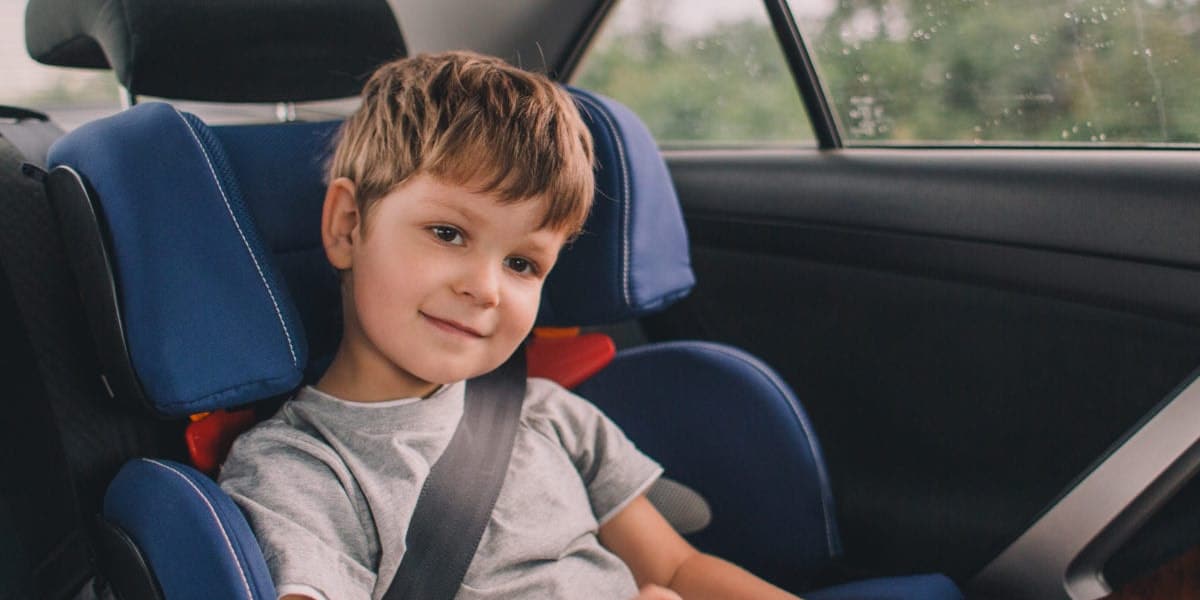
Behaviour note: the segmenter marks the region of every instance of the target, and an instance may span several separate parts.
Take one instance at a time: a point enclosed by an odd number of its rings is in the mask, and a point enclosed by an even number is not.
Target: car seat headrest
[[[298,315],[261,240],[221,146],[202,121],[163,103],[149,103],[86,125],[59,140],[50,150],[51,178],[80,178],[74,198],[51,187],[51,197],[64,222],[95,207],[110,274],[117,305],[106,321],[117,330],[116,334],[100,332],[98,343],[122,338],[127,356],[115,356],[112,348],[98,348],[103,361],[128,362],[137,380],[116,382],[122,396],[146,405],[162,416],[179,416],[242,404],[284,393],[298,385],[307,359],[307,345]],[[105,364],[106,375],[117,378],[128,366]],[[82,290],[88,303],[98,301],[96,290]],[[107,319],[89,315],[94,330]],[[77,253],[81,245],[72,239],[67,246]],[[85,260],[73,260],[78,274]]]
[[[212,127],[164,103],[147,103],[83,126],[60,139],[50,150],[49,194],[73,242],[68,244],[112,395],[144,405],[163,416],[180,416],[241,405],[288,392],[302,381],[316,380],[336,350],[341,334],[340,280],[325,258],[319,227],[324,194],[323,173],[337,127],[337,122]],[[597,142],[597,198],[583,234],[563,253],[545,288],[539,325],[596,325],[633,318],[662,308],[689,291],[693,283],[682,216],[666,167],[647,131],[630,112],[611,100],[575,89],[574,93]]]
[[[657,146],[646,127],[634,113],[614,100],[578,88],[570,90],[593,136],[596,158],[596,191],[592,211],[581,235],[564,251],[547,282],[538,322],[543,325],[597,325],[633,319],[662,309],[689,293],[695,282],[690,263],[687,234],[679,202],[667,168]]]
[[[54,66],[113,69],[118,79],[131,94],[206,101],[243,102],[301,101],[355,96],[376,65],[406,53],[400,29],[386,0],[289,0],[269,2],[248,2],[236,0],[30,0],[26,10],[26,44],[30,57]]]

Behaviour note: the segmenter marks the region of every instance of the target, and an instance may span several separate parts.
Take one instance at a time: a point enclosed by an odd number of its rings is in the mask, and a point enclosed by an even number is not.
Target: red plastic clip
[[[252,408],[234,411],[218,410],[194,421],[187,426],[185,433],[186,442],[194,467],[210,476],[215,476],[236,437],[253,426],[258,421]]]
[[[573,328],[574,332],[555,329],[548,331],[539,327],[526,347],[527,376],[551,379],[566,388],[574,388],[609,364],[615,355],[616,349],[613,340],[607,335],[600,333],[578,334],[578,328]]]

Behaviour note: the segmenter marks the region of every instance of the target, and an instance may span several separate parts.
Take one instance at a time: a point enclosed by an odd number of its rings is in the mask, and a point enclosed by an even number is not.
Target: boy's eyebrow
[[[540,242],[536,239],[531,238],[527,240],[525,246],[532,254],[545,254],[547,255],[551,254],[551,249],[553,245]]]
[[[454,211],[460,214],[469,222],[476,222],[480,220],[480,215],[475,211],[471,209],[469,205],[455,200],[447,196],[437,195],[427,199],[428,202]]]

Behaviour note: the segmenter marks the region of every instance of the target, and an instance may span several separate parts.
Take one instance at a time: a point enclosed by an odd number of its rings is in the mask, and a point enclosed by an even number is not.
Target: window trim
[[[815,66],[786,0],[764,0],[765,7],[780,46],[793,77],[793,81],[799,92],[815,137],[821,150],[831,150],[844,148],[840,125],[832,106],[820,83]]]

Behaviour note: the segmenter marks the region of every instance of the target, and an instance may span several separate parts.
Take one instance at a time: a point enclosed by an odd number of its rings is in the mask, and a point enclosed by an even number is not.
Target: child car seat
[[[80,280],[93,291],[90,317],[114,394],[164,416],[178,416],[278,397],[320,373],[336,345],[339,331],[337,279],[324,261],[317,225],[322,197],[321,166],[337,123],[212,127],[165,104],[146,104],[78,129],[53,147],[48,188],[73,241]],[[667,469],[667,475],[699,493],[711,509],[711,524],[690,536],[700,548],[732,559],[796,591],[841,552],[820,449],[809,422],[790,391],[769,368],[733,348],[707,343],[671,342],[624,351],[611,367],[581,388]],[[610,100],[578,90],[575,94],[598,143],[598,196],[586,233],[565,254],[547,284],[540,324],[590,325],[636,318],[678,299],[692,286],[684,226],[666,168],[649,134],[632,113]],[[183,464],[144,458],[127,464],[110,486],[103,511],[109,527],[108,572],[127,597],[275,597],[260,551],[236,507],[209,479]],[[871,580],[805,595],[817,598],[957,598],[957,589],[942,576]]]
[[[335,348],[335,336],[307,337],[305,326],[325,324],[336,314],[337,280],[322,261],[319,236],[320,166],[334,123],[214,128],[165,104],[145,104],[71,132],[51,149],[49,188],[67,223],[94,208],[105,228],[75,235],[106,257],[116,292],[107,321],[119,331],[132,380],[123,384],[159,415],[172,416],[241,405],[289,392]],[[734,349],[707,343],[674,342],[637,348],[620,354],[611,368],[582,387],[679,480],[702,493],[712,507],[714,523],[694,537],[700,547],[728,556],[777,581],[811,572],[839,554],[829,491],[817,442],[795,398],[768,368]],[[568,249],[546,288],[544,322],[588,324],[635,317],[678,298],[692,286],[683,224],[665,167],[647,133],[633,115],[610,100],[580,90],[575,93],[599,142],[598,208],[577,246]],[[184,465],[147,458],[128,465],[113,483],[105,500],[105,515],[129,557],[129,543],[139,548],[166,597],[238,593],[255,598],[274,594],[255,543],[237,509],[210,480]],[[921,586],[923,599],[935,588],[952,590],[943,579],[895,580],[896,588]],[[771,490],[753,501],[746,490]]]

